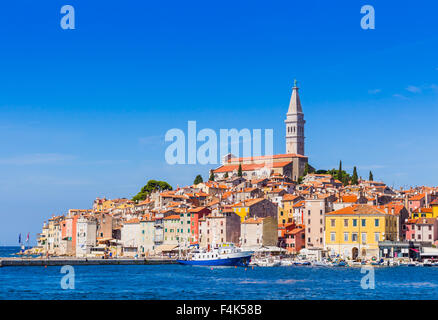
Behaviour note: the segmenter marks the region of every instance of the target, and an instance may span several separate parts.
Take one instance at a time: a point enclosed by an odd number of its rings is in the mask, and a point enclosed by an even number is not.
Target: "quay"
[[[176,259],[162,258],[140,258],[136,259],[132,258],[113,258],[109,259],[89,258],[48,258],[50,259],[42,258],[0,258],[0,267],[27,266],[52,266],[75,265],[154,265],[173,264],[177,264]]]

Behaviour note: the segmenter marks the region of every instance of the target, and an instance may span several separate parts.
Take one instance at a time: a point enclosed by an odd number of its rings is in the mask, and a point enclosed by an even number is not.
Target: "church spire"
[[[289,108],[287,114],[292,114],[303,113],[299,96],[298,91],[299,88],[297,86],[297,81],[295,78],[294,82],[294,86],[292,89],[292,93],[290,101]]]
[[[297,81],[295,79],[293,88],[288,111],[286,115],[285,125],[286,127],[286,154],[295,154],[304,155],[304,128],[305,122],[298,91]]]

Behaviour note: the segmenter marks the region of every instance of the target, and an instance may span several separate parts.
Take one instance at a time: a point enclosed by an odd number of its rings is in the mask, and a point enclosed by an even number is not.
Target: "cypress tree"
[[[242,177],[243,175],[242,171],[242,167],[240,163],[239,165],[238,170],[238,177]]]
[[[373,175],[371,171],[369,173],[369,181],[373,181]]]
[[[339,167],[337,175],[337,179],[342,182],[343,180],[342,166],[342,162],[340,159]]]
[[[357,185],[358,183],[358,177],[356,165],[353,170],[353,174],[351,180],[351,184],[353,185]]]
[[[213,170],[212,170],[210,174],[209,181],[214,181],[215,178]]]

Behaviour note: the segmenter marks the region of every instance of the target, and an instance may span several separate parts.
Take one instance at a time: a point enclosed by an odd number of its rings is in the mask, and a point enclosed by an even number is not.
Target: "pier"
[[[177,264],[177,261],[175,259],[163,258],[147,258],[149,259],[141,258],[136,259],[132,258],[114,258],[110,259],[88,258],[48,258],[50,259],[42,258],[0,258],[0,267],[29,266],[52,266],[75,265],[154,265],[173,264]]]

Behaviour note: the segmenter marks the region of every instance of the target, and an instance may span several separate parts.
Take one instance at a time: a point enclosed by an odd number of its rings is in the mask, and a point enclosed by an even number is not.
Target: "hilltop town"
[[[434,248],[438,240],[438,187],[417,187],[406,190],[393,188],[382,182],[373,181],[371,171],[368,181],[358,177],[356,168],[351,176],[342,170],[341,164],[338,170],[316,170],[308,164],[308,157],[304,155],[304,128],[305,122],[297,85],[295,81],[285,122],[286,136],[286,153],[269,156],[245,157],[225,156],[220,166],[210,171],[210,180],[205,182],[197,178],[195,184],[173,189],[168,185],[164,187],[157,183],[153,189],[143,190],[140,197],[111,199],[96,198],[89,209],[71,209],[65,214],[51,217],[44,225],[33,252],[57,256],[94,257],[144,257],[176,254],[195,246],[208,249],[224,243],[233,243],[237,246],[255,251],[262,250],[294,255],[301,253],[318,258],[335,255],[348,259],[370,259],[403,257],[408,258],[418,258],[425,248]]]

